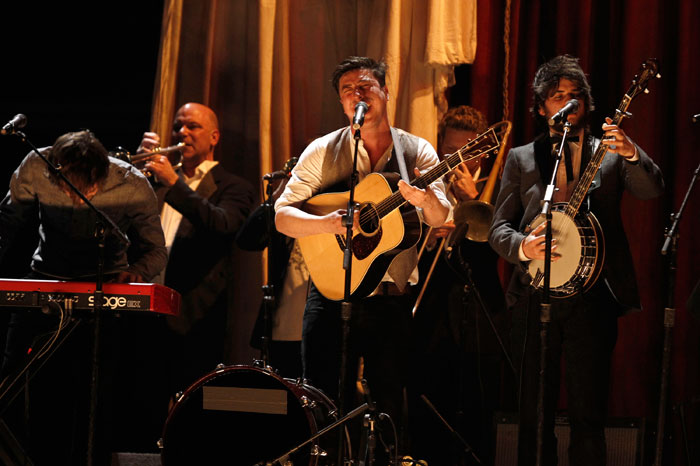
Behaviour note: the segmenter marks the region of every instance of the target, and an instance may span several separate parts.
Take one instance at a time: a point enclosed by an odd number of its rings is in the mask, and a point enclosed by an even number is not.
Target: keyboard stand
[[[20,443],[2,418],[7,409],[22,391],[26,383],[30,381],[63,343],[67,340],[80,323],[80,319],[69,316],[69,321],[51,347],[45,346],[51,341],[51,337],[39,348],[35,350],[26,365],[16,372],[5,377],[0,384],[0,463],[9,466],[30,466],[34,464],[22,447]]]

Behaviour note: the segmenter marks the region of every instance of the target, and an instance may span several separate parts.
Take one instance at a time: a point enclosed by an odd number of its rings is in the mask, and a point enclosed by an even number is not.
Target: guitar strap
[[[418,261],[416,244],[398,253],[393,259],[388,267],[387,272],[399,289],[403,291]],[[408,141],[408,137],[402,138],[394,127],[390,127],[394,147],[393,150],[399,170],[400,176],[406,183],[410,182],[409,175],[404,155],[404,151],[408,151],[409,157],[412,157],[414,167],[417,154],[417,143],[412,140]],[[402,142],[408,143],[408,147],[404,147]]]
[[[391,127],[390,129],[392,137],[395,155],[401,177],[406,183],[410,183],[410,178],[406,167],[406,163],[404,158],[402,145],[400,141],[398,133],[394,127]]]

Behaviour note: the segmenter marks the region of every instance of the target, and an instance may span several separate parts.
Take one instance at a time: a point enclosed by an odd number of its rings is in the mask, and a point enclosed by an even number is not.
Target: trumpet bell
[[[182,149],[186,144],[182,142],[175,145],[163,148],[156,148],[151,151],[138,153],[132,155],[122,147],[118,147],[116,151],[110,152],[109,155],[129,163],[147,176],[151,176],[151,173],[144,166],[154,157],[160,155],[165,155],[175,171],[182,166]]]
[[[456,225],[465,224],[468,226],[465,237],[471,241],[480,242],[486,242],[488,239],[488,234],[493,215],[494,208],[492,204],[481,200],[475,200],[463,201],[458,203],[454,210],[454,221]]]

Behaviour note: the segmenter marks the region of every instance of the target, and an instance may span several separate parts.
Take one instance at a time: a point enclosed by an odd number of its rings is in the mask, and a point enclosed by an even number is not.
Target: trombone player
[[[499,168],[496,160],[489,174],[492,182],[480,177],[487,168],[482,157],[457,166],[447,181],[449,199],[455,204],[455,222],[431,230],[419,266],[423,292],[414,308],[414,339],[419,376],[414,377],[414,402],[420,403],[414,411],[413,438],[417,444],[416,456],[438,464],[457,464],[461,458],[449,457],[456,451],[442,430],[436,428],[435,415],[427,410],[416,398],[423,393],[442,413],[473,449],[482,462],[489,457],[489,415],[500,405],[496,396],[499,392],[500,349],[476,298],[474,290],[465,288],[468,268],[489,313],[496,314],[504,307],[504,298],[496,270],[497,256],[486,242],[467,239],[468,227],[476,232],[478,225],[465,225],[464,218],[475,218],[464,210],[470,201],[491,207],[481,193],[488,195],[485,186],[492,186],[497,180]],[[465,105],[449,109],[438,124],[438,153],[442,158],[457,151],[489,127],[486,117],[475,108]],[[435,260],[435,265],[431,274],[430,269]],[[503,320],[504,312],[497,315]],[[483,228],[488,229],[488,219]]]

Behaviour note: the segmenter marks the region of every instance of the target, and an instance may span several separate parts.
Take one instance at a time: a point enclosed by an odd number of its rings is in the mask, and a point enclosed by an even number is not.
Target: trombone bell
[[[463,224],[467,224],[468,226],[466,234],[466,238],[472,241],[479,242],[486,242],[488,239],[488,234],[493,215],[494,208],[493,205],[485,201],[474,199],[475,200],[463,201],[458,203],[454,210],[454,221],[456,225]]]

